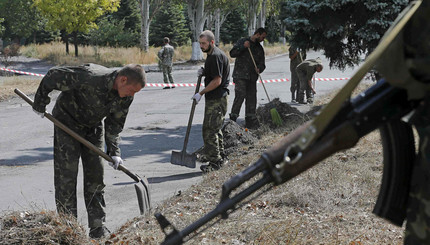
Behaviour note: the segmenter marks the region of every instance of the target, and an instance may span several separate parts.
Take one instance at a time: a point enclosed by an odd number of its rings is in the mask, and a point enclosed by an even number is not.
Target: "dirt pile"
[[[89,244],[90,242],[83,227],[78,224],[73,217],[62,217],[56,214],[55,211],[41,211],[36,213],[24,212],[16,212],[0,217],[0,243],[3,244],[68,244]]]
[[[235,122],[230,120],[224,125],[222,130],[223,134],[224,146],[226,154],[230,154],[235,148],[244,145],[251,145],[255,143],[258,139],[258,137],[253,133],[247,129],[242,127]]]
[[[271,109],[275,108],[279,114],[283,122],[283,126],[295,125],[299,125],[310,119],[310,115],[301,113],[298,109],[280,101],[279,98],[275,98],[270,102],[266,104],[259,106],[256,111],[257,117],[260,123],[267,125],[271,128],[279,127],[272,121]]]

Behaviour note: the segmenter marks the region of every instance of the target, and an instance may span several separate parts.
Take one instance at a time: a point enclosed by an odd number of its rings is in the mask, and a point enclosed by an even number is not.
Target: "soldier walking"
[[[168,37],[164,37],[164,46],[160,49],[158,53],[158,57],[160,61],[160,67],[162,71],[163,75],[163,80],[165,84],[174,84],[172,73],[173,60],[174,50],[173,46],[170,45],[170,40]],[[167,86],[162,89],[170,89],[170,86]],[[176,86],[172,86],[173,89]]]
[[[229,84],[230,68],[228,58],[222,50],[215,46],[214,35],[211,31],[207,30],[200,34],[199,39],[201,50],[207,54],[207,56],[204,67],[198,70],[198,76],[205,76],[204,82],[205,88],[191,97],[198,103],[203,95],[205,95],[205,104],[204,119],[202,129],[203,139],[204,143],[203,156],[209,163],[200,167],[203,172],[208,172],[219,169],[222,165],[226,163],[226,157],[224,151],[222,128],[227,110],[227,100],[229,92],[228,88]]]
[[[116,170],[122,162],[119,145],[119,134],[123,129],[126,118],[135,93],[141,90],[146,85],[146,77],[143,67],[139,65],[128,65],[121,69],[113,71],[102,66],[91,64],[76,67],[56,67],[49,70],[42,80],[35,95],[33,110],[43,118],[46,107],[50,102],[49,93],[54,90],[62,91],[56,101],[52,114],[59,121],[103,151],[104,149],[103,143],[105,140],[107,153],[115,161],[109,164]],[[54,174],[55,200],[58,213],[66,213],[71,214],[77,218],[77,202],[76,191],[79,161],[81,157],[84,177],[84,197],[88,215],[89,237],[94,238],[100,238],[108,235],[109,231],[105,225],[104,174],[102,158],[61,129],[55,125],[54,130]]]
[[[312,86],[311,80],[315,72],[320,72],[324,69],[323,68],[322,62],[320,58],[316,58],[318,59],[312,59],[306,60],[299,64],[296,69],[298,77],[300,82],[299,93],[297,98],[297,102],[301,104],[313,103],[313,96],[316,92]],[[307,101],[303,100],[306,92],[306,95]]]
[[[267,35],[267,31],[263,28],[258,28],[251,37],[243,38],[237,41],[230,51],[230,55],[232,58],[236,58],[234,68],[233,75],[232,75],[235,85],[235,96],[230,115],[230,120],[236,121],[239,116],[240,110],[243,102],[245,99],[245,125],[249,128],[257,128],[259,124],[256,114],[257,96],[257,89],[256,82],[260,73],[262,73],[265,69],[265,57],[264,50],[260,43],[264,40]],[[255,67],[249,52],[248,48],[250,49],[254,58],[257,68],[257,70]]]

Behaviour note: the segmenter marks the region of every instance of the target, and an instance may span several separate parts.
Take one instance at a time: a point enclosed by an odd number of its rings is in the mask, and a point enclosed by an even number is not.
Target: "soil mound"
[[[271,109],[275,108],[279,114],[285,126],[292,125],[300,125],[311,118],[306,114],[301,113],[297,108],[292,107],[288,104],[280,101],[279,98],[275,98],[270,102],[266,104],[259,106],[256,111],[257,117],[260,123],[267,125],[272,129],[278,126],[273,122],[271,114]]]
[[[237,124],[237,123],[231,120],[229,120],[223,127],[222,131],[223,133],[224,146],[226,153],[227,154],[232,153],[230,152],[234,150],[234,147],[237,147],[243,145],[251,145],[255,143],[258,139],[258,137],[253,133]]]

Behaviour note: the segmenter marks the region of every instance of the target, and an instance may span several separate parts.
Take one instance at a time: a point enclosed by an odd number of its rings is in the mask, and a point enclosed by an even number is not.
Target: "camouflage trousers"
[[[204,122],[203,120],[202,134],[204,143],[204,153],[208,160],[214,163],[219,160],[222,159],[221,154],[224,154],[224,148],[222,128],[227,110],[227,95],[219,99],[207,100],[205,102]]]
[[[161,66],[161,67],[163,75],[163,79],[164,83],[169,83],[169,80],[173,85],[174,81],[172,75],[172,66],[162,65]]]
[[[303,102],[306,94],[306,98],[308,102],[313,102],[313,96],[312,91],[310,87],[307,78],[304,76],[300,76],[302,75],[298,74],[299,82],[299,86],[297,98],[296,98],[298,102]]]
[[[409,195],[407,213],[407,219],[404,244],[412,245],[413,244],[430,244],[430,126],[424,127],[420,127],[416,126],[420,139],[419,153],[416,157],[411,183],[411,187]]]
[[[291,80],[290,91],[292,95],[292,100],[296,100],[298,99],[298,95],[300,87],[300,82],[296,71],[294,66],[294,68],[289,69],[291,70]]]
[[[245,99],[245,119],[251,123],[255,123],[252,121],[256,120],[256,116],[257,94],[257,86],[256,81],[240,79],[235,81],[235,96],[232,107],[230,117],[235,117],[235,118],[239,117],[240,110],[242,105]]]
[[[87,147],[77,141],[59,128],[55,126],[54,131],[54,174],[55,196],[56,205],[58,213],[69,213],[77,217],[77,182],[79,159],[82,158],[84,189],[84,197],[88,215],[88,222],[89,228],[94,228],[102,226],[105,222],[105,213],[104,188],[105,186],[103,181],[104,171],[101,158]],[[103,143],[103,131],[101,123],[98,127],[90,128],[74,127],[71,129],[82,136],[96,146],[102,149]]]

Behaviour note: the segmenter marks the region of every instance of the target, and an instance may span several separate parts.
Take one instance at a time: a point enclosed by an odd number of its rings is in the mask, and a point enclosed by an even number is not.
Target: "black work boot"
[[[221,159],[215,162],[209,162],[208,165],[201,165],[200,168],[201,169],[203,173],[208,173],[212,171],[215,171],[220,169],[224,163],[224,159]]]
[[[89,233],[89,237],[91,238],[98,239],[109,236],[110,235],[110,231],[104,226],[100,226],[102,227],[92,228],[91,229]]]
[[[236,114],[232,113],[230,113],[229,116],[230,120],[235,121],[235,123],[238,117]]]

